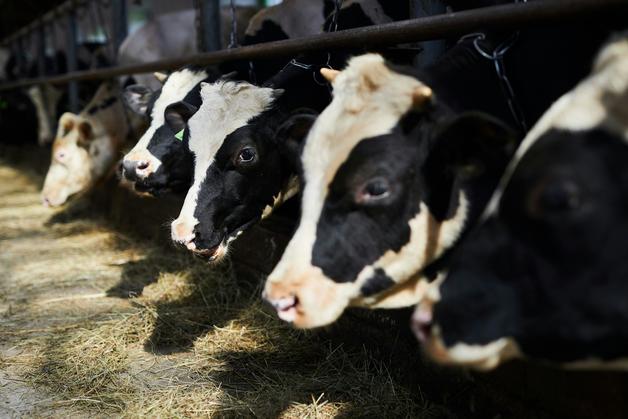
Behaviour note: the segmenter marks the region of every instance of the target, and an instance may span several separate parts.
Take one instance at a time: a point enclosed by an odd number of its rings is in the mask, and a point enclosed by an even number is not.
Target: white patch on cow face
[[[258,87],[245,82],[221,81],[211,84],[203,83],[201,90],[202,104],[198,111],[188,120],[189,136],[189,147],[195,158],[194,177],[193,183],[187,194],[179,216],[172,224],[171,234],[174,241],[188,245],[189,250],[196,250],[191,242],[194,237],[193,229],[199,221],[194,217],[199,191],[207,171],[227,135],[240,127],[246,125],[249,120],[262,112],[272,104],[276,93],[273,89]]]
[[[306,281],[301,278],[317,269],[311,265],[312,251],[316,238],[317,224],[331,183],[337,171],[358,143],[367,139],[389,133],[415,103],[414,92],[425,87],[421,82],[411,77],[389,71],[381,55],[369,54],[352,59],[347,68],[334,79],[334,97],[331,103],[319,116],[308,135],[302,155],[305,184],[302,203],[302,213],[299,226],[278,264],[268,278],[266,286],[266,296],[270,300],[283,298],[282,292],[297,296],[302,307],[302,313],[295,324],[308,325],[322,325],[322,318],[316,309],[305,313],[305,307],[312,307],[331,306],[344,308],[348,303],[348,296],[353,299],[359,295],[359,287],[356,283],[338,284],[320,274],[311,278],[324,278],[338,287],[350,288],[350,292],[339,292],[337,300],[333,300],[333,293],[328,292],[324,301],[311,294],[317,301],[305,301],[306,296],[300,294],[299,288]],[[417,220],[417,226],[422,222]]]
[[[163,86],[160,94],[153,106],[150,117],[151,121],[149,127],[129,153],[124,158],[125,161],[143,161],[148,163],[148,167],[137,174],[144,178],[157,171],[162,162],[148,150],[148,146],[158,128],[164,125],[165,121],[164,114],[165,110],[170,104],[178,102],[184,99],[187,94],[200,82],[208,77],[207,71],[192,71],[188,69],[183,69],[170,75]]]
[[[58,206],[63,204],[73,195],[87,191],[97,182],[111,173],[117,155],[130,129],[120,97],[120,92],[118,86],[107,83],[103,83],[85,109],[78,115],[67,113],[60,118],[57,136],[53,144],[51,164],[45,180],[41,198],[46,206]],[[107,107],[92,114],[86,111],[112,97],[118,97],[117,101]]]
[[[598,55],[594,67],[593,74],[582,81],[571,91],[564,95],[555,102],[530,131],[520,145],[507,169],[482,218],[485,219],[497,213],[502,193],[523,156],[543,134],[553,128],[571,131],[582,131],[592,129],[596,127],[605,128],[611,132],[616,133],[628,141],[628,113],[625,109],[628,91],[628,36],[623,37],[605,47]],[[615,98],[610,100],[609,95]]]

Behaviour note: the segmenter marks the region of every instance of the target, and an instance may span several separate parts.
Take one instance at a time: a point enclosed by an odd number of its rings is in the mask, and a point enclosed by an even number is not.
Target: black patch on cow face
[[[321,268],[326,276],[337,282],[353,282],[364,267],[373,263],[388,250],[399,251],[410,239],[410,229],[408,222],[418,214],[423,188],[419,168],[425,157],[426,149],[420,140],[406,138],[399,125],[389,134],[364,140],[356,146],[338,170],[331,184],[317,225],[316,240],[312,253],[312,264]]]
[[[161,164],[156,171],[143,180],[136,180],[135,185],[136,190],[158,196],[168,192],[181,193],[187,191],[192,182],[194,158],[187,145],[189,140],[187,131],[181,141],[175,138],[175,133],[169,125],[165,124],[156,130],[147,147],[147,150],[161,161]]]
[[[424,203],[438,223],[453,218],[459,208],[459,194],[463,190],[470,206],[466,223],[474,220],[489,198],[501,176],[514,149],[514,139],[508,130],[498,121],[480,114],[470,113],[453,118],[447,109],[436,106],[423,112],[409,112],[389,134],[364,140],[358,144],[338,170],[332,182],[318,222],[316,240],[312,255],[312,263],[322,269],[326,276],[337,282],[353,282],[365,267],[372,264],[390,250],[397,252],[409,242],[411,233],[408,222],[420,213],[420,202]]]
[[[238,232],[244,230],[251,224],[259,220],[266,206],[273,204],[273,197],[279,193],[288,177],[288,170],[277,145],[273,142],[274,132],[273,127],[253,123],[238,129],[227,136],[206,173],[205,178],[201,185],[194,214],[199,223],[195,228],[196,237],[194,241],[197,249],[211,249]]]
[[[167,122],[157,129],[147,145],[147,150],[161,162],[159,168],[145,179],[136,181],[135,189],[141,192],[145,192],[155,195],[159,195],[169,192],[181,193],[187,191],[192,182],[193,174],[194,158],[188,147],[188,133],[185,132],[183,139],[179,140],[175,136],[181,129],[185,129],[187,121],[200,106],[201,102],[200,91],[202,82],[210,82],[215,79],[215,75],[211,75],[196,85],[179,104],[187,110],[184,118],[180,118],[177,124],[168,123],[171,118],[166,115]],[[166,114],[170,109],[178,104],[171,104],[165,109]],[[151,104],[148,110],[149,114],[153,112]],[[156,98],[152,101],[153,105]]]
[[[541,137],[522,158],[503,193],[498,212],[469,236],[453,257],[448,276],[441,287],[441,300],[435,307],[435,322],[440,325],[445,343],[485,344],[503,337],[513,337],[525,355],[565,363],[588,358],[614,359],[628,354],[628,307],[625,302],[628,261],[624,238],[628,235],[628,172],[625,168],[628,160],[628,146],[620,139],[600,129],[585,132],[551,130]]]
[[[374,272],[373,276],[367,279],[360,289],[360,293],[364,296],[370,296],[375,295],[392,287],[395,283],[385,272],[382,268],[377,268]]]

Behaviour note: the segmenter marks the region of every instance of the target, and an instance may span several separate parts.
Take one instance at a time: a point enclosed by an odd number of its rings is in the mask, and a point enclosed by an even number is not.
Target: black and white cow
[[[628,230],[628,37],[624,36],[603,49],[596,62],[592,75],[554,104],[524,140],[480,224],[453,254],[445,280],[415,312],[413,326],[428,354],[438,361],[488,369],[512,357],[523,356],[574,366],[592,366],[591,361],[606,362],[611,366],[628,357],[628,307],[625,300],[628,290],[628,252],[624,246]]]
[[[135,185],[135,190],[155,195],[170,191],[185,191],[191,181],[193,173],[192,155],[180,140],[176,139],[171,131],[163,127],[164,118],[151,121],[151,129],[159,134],[150,133],[150,138],[145,135],[125,158],[123,162],[123,173],[125,180]],[[253,17],[247,29],[243,44],[247,45],[315,34],[322,30],[325,15],[329,15],[334,11],[333,2],[291,0],[263,10]],[[378,0],[361,0],[359,1],[344,2],[337,19],[338,29],[344,29],[377,23],[384,23],[405,16],[395,9],[383,8]],[[252,82],[251,78],[260,81],[276,75],[286,64],[286,60],[257,61],[253,63],[254,74],[250,74],[248,61],[243,67],[238,63],[224,65],[218,70],[223,73],[235,70],[237,75],[231,77]],[[130,103],[140,103],[141,106],[131,106],[142,112],[150,101],[156,101],[155,97],[171,89],[166,86],[154,94],[146,86],[128,88]],[[200,99],[198,92],[201,88],[196,84],[193,91],[185,92],[191,96],[185,98],[180,93],[176,102],[183,102],[177,105],[171,102],[173,109],[178,108],[186,113],[185,107],[198,108]],[[344,62],[344,54],[335,54],[331,61],[335,66]],[[325,62],[327,55],[323,53],[318,60],[313,58],[309,61]],[[390,13],[392,17],[385,14],[382,10]],[[148,112],[155,114],[152,107]],[[166,77],[161,75],[162,81]]]
[[[316,327],[335,321],[347,306],[392,307],[414,305],[422,298],[429,278],[417,273],[454,245],[463,232],[475,221],[497,184],[518,139],[507,126],[516,127],[492,63],[477,52],[472,39],[459,43],[433,65],[417,72],[391,67],[377,54],[353,58],[346,70],[339,73],[327,72],[334,84],[334,100],[321,115],[308,135],[302,157],[304,185],[300,225],[277,266],[267,280],[265,296],[277,309],[280,317],[299,327]],[[596,48],[583,41],[573,59],[561,56],[563,63],[545,70],[547,78],[539,73],[533,60],[541,52],[534,36],[522,33],[519,42],[513,46],[507,62],[530,62],[509,74],[527,121],[534,121],[540,107],[550,105],[559,95],[555,87],[586,73],[585,56]],[[529,100],[531,92],[519,93],[526,84],[535,86],[536,101]],[[544,40],[543,47],[562,40],[561,34]],[[595,30],[593,38],[598,39],[600,30]],[[560,75],[560,82],[553,80],[553,75]]]
[[[194,171],[193,156],[186,145],[187,139],[175,138],[175,133],[165,122],[168,117],[162,113],[172,104],[170,118],[177,118],[177,114],[184,114],[186,121],[191,115],[188,109],[197,109],[200,105],[200,81],[211,82],[216,80],[217,76],[210,76],[211,70],[205,69],[200,71],[189,69],[173,73],[161,89],[154,91],[146,83],[128,88],[127,101],[133,109],[141,114],[147,114],[150,120],[150,128],[133,149],[124,157],[122,174],[126,183],[130,181],[136,191],[156,195],[171,191],[184,192],[190,187]],[[253,17],[248,25],[242,44],[247,45],[315,34],[322,30],[324,19],[323,2],[307,0],[289,0],[278,5],[262,10]],[[237,79],[250,81],[250,75],[259,80],[264,80],[279,71],[287,63],[280,59],[253,65],[256,74],[251,75],[249,71],[249,62],[223,65],[218,71],[226,73],[236,70]],[[167,75],[157,74],[163,83]],[[179,121],[173,120],[172,126],[178,125]]]
[[[225,124],[220,121],[212,122],[210,113],[216,112],[211,108],[200,109],[190,121],[190,149],[196,155],[195,180],[179,217],[172,225],[172,238],[196,253],[208,257],[210,261],[220,260],[227,252],[229,243],[250,226],[271,212],[273,208],[282,203],[298,191],[297,170],[299,142],[303,138],[319,112],[330,102],[329,85],[316,79],[316,67],[297,63],[288,65],[268,83],[273,93],[264,107],[238,126],[234,126],[221,138],[213,136],[211,125],[202,125],[193,120],[197,118],[207,123]],[[247,97],[250,93],[235,91],[231,99],[235,104]],[[265,88],[244,85],[249,91],[264,92]],[[211,142],[211,150],[206,148]]]
[[[122,162],[122,173],[125,183],[129,182],[137,192],[157,195],[169,192],[186,192],[192,181],[193,157],[185,143],[185,139],[166,122],[168,118],[177,117],[183,110],[183,103],[189,105],[186,109],[198,108],[201,102],[200,89],[201,82],[209,82],[217,78],[210,70],[190,67],[176,71],[168,76],[157,73],[156,77],[163,81],[163,86],[155,92],[142,85],[129,86],[125,92],[125,100],[134,112],[147,118],[150,126],[130,152],[126,154]]]

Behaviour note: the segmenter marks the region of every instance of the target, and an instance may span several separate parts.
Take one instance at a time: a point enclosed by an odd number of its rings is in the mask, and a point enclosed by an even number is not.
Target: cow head
[[[511,357],[523,355],[564,364],[572,364],[590,360],[611,361],[628,356],[628,334],[625,327],[628,316],[625,300],[628,259],[624,245],[628,231],[628,120],[628,41],[611,45],[600,57],[594,74],[561,99],[550,109],[526,138],[486,213],[483,221],[455,251],[447,276],[430,298],[419,306],[413,318],[413,327],[429,355],[439,361],[488,369]],[[611,53],[618,48],[623,52],[613,57]]]
[[[498,122],[479,114],[453,115],[438,103],[430,88],[416,79],[391,70],[379,55],[367,55],[353,59],[342,73],[325,72],[334,82],[334,99],[319,117],[309,133],[302,154],[304,188],[300,223],[280,262],[268,278],[264,295],[278,310],[280,317],[299,327],[317,327],[333,322],[348,305],[385,306],[402,306],[415,304],[423,293],[424,281],[414,281],[412,290],[406,281],[451,246],[460,234],[471,209],[469,202],[490,197],[483,191],[496,182],[507,161],[513,142],[509,132]]]
[[[119,89],[116,83],[106,82],[100,86],[92,100],[79,115],[68,113],[63,114],[59,121],[57,134],[52,147],[51,165],[45,179],[42,195],[43,204],[51,207],[62,205],[73,195],[87,190],[110,173],[114,165],[117,154],[130,129],[124,114],[124,108],[119,99]]]
[[[145,116],[149,121],[149,127],[133,148],[124,158],[122,164],[122,176],[133,185],[135,191],[155,195],[167,192],[179,192],[186,191],[192,180],[193,157],[184,143],[182,135],[184,118],[189,118],[198,105],[199,99],[200,82],[208,78],[207,71],[197,71],[189,69],[185,69],[172,73],[168,78],[158,77],[164,83],[161,89],[154,92],[143,86],[135,85],[127,87],[125,94],[125,102],[135,113]],[[165,122],[176,119],[180,122],[172,125]],[[184,102],[191,105],[184,106]]]
[[[270,88],[258,87],[248,83],[222,80],[212,84],[202,83],[201,92],[202,103],[200,108],[188,121],[184,136],[194,157],[194,181],[186,196],[180,215],[172,224],[172,239],[198,254],[212,260],[218,260],[226,254],[228,244],[253,218],[253,211],[245,208],[261,192],[248,187],[247,181],[260,182],[254,177],[279,176],[274,170],[282,170],[271,166],[277,161],[277,157],[268,152],[268,146],[251,134],[247,124],[271,105],[280,91]],[[202,217],[203,225],[209,225],[211,229],[197,229]],[[244,198],[244,193],[252,196]],[[265,172],[262,167],[270,170]]]

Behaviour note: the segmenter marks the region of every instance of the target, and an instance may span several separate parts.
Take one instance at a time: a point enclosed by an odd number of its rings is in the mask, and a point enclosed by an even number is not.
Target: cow
[[[170,104],[173,109],[183,106],[197,109],[200,105],[200,82],[214,82],[219,72],[244,81],[265,80],[279,71],[286,64],[286,60],[273,60],[253,65],[254,74],[251,74],[248,62],[227,64],[215,69],[187,69],[196,75],[176,72],[171,75],[165,85],[159,89],[152,88],[152,83],[139,83],[128,88],[125,97],[131,109],[142,115],[149,109],[150,128],[133,149],[124,157],[121,174],[126,184],[133,187],[136,192],[157,196],[172,192],[186,192],[191,183],[193,172],[192,154],[182,141],[174,136],[178,132],[171,132],[165,122],[166,120],[162,114]],[[278,5],[264,9],[255,15],[248,24],[242,44],[247,45],[315,34],[321,32],[324,21],[324,12],[323,2],[307,0],[288,0]],[[174,81],[190,76],[189,83],[184,86]],[[167,79],[167,75],[156,73],[162,83]],[[156,104],[148,109],[146,105],[152,102]]]
[[[510,110],[492,61],[486,59],[476,50],[477,38],[466,37],[433,64],[419,71],[389,65],[378,54],[354,58],[343,72],[325,71],[334,85],[334,99],[317,120],[305,141],[302,157],[304,184],[300,223],[283,256],[267,280],[264,296],[277,310],[281,318],[303,328],[322,326],[335,321],[349,305],[388,308],[414,305],[420,301],[434,272],[418,273],[457,243],[458,238],[473,225],[497,184],[515,146],[523,134],[519,120]],[[546,75],[538,73],[533,57],[539,54],[538,32],[523,33],[504,61],[532,63],[510,72],[512,86],[535,85],[536,100],[516,89],[523,115],[531,122],[558,97],[557,91],[579,74],[586,74],[588,55],[604,28],[592,28],[590,42],[584,39],[573,56],[548,57],[557,66],[543,67]],[[554,37],[543,39],[543,46],[563,43],[562,27]],[[483,42],[499,46],[501,38],[485,37]],[[558,82],[550,76],[560,75]]]
[[[121,175],[126,185],[131,187],[138,193],[158,196],[169,192],[185,193],[192,182],[193,156],[189,151],[184,139],[176,136],[179,131],[173,131],[166,120],[178,116],[182,111],[181,107],[187,105],[187,109],[197,109],[201,102],[200,83],[215,81],[218,77],[211,69],[188,67],[174,72],[168,76],[159,73],[155,75],[162,80],[163,86],[155,92],[140,84],[127,87],[124,94],[125,102],[134,113],[148,120],[149,127],[130,151],[123,158]]]
[[[45,178],[42,194],[42,203],[48,207],[56,207],[64,204],[72,196],[86,192],[99,182],[111,174],[119,153],[126,139],[139,128],[140,124],[136,118],[126,114],[120,96],[120,87],[116,81],[108,81],[101,84],[93,98],[79,114],[65,113],[60,118],[56,137],[52,147],[51,165]]]
[[[180,216],[172,225],[172,239],[212,262],[219,262],[228,252],[229,244],[250,226],[269,214],[298,191],[297,170],[299,143],[320,111],[329,103],[330,95],[327,84],[316,80],[316,66],[295,61],[289,64],[266,85],[274,90],[266,106],[239,125],[233,125],[223,138],[210,136],[211,127],[203,131],[190,127],[189,146],[196,157],[195,161],[201,168],[195,167],[194,185],[188,194]],[[210,108],[198,111],[194,118],[211,120],[209,113],[215,112]],[[230,100],[237,102],[244,93],[237,92]],[[211,141],[211,150],[204,154]]]
[[[196,248],[194,229],[198,222],[195,209],[199,201],[204,202],[206,197],[201,195],[206,177],[211,174],[210,169],[217,170],[213,163],[222,159],[217,154],[228,135],[245,126],[271,106],[276,99],[282,92],[271,87],[261,87],[242,81],[234,81],[226,79],[221,79],[214,83],[201,83],[202,105],[186,122],[186,115],[182,113],[177,128],[184,129],[184,139],[194,155],[194,168],[193,183],[188,191],[178,218],[172,222],[171,231],[173,240],[184,245],[190,250],[212,259],[220,258],[226,250],[225,244],[234,239],[241,229],[220,232],[225,234],[215,248],[201,249]],[[247,167],[254,164],[257,157],[251,147],[245,147],[236,137],[236,146],[243,146],[227,163],[237,170],[230,175],[237,178],[239,172],[246,172]],[[221,217],[229,217],[224,212]]]
[[[130,182],[136,191],[153,195],[161,195],[165,193],[186,191],[193,174],[192,156],[188,149],[173,135],[145,135],[124,159],[122,176],[126,182]],[[320,32],[325,21],[324,16],[334,13],[333,2],[323,2],[291,0],[263,10],[253,17],[247,29],[243,44],[246,45],[314,34]],[[361,25],[372,24],[372,20],[367,21],[362,16],[369,15],[378,22],[387,22],[392,18],[382,14],[378,1],[372,0],[362,0],[358,2],[345,2],[340,10],[337,21],[338,29],[347,29]],[[286,64],[288,60],[275,60],[261,63],[257,61],[253,64],[254,74],[250,74],[248,64],[243,68],[240,63],[224,65],[215,70],[224,74],[236,71],[231,77],[246,81],[263,80],[276,75]],[[131,107],[142,112],[143,107],[135,105],[140,102],[148,103],[152,94],[153,100],[168,87],[154,94],[150,86],[141,85],[129,87],[127,96]],[[329,57],[323,53],[320,57],[309,57],[309,62],[322,62],[326,60],[335,65],[341,65],[345,59],[344,54],[336,54]],[[195,108],[199,107],[198,84],[184,101],[183,95],[179,95],[181,101],[191,105]],[[150,124],[155,131],[167,129],[161,127],[165,119],[159,118]],[[329,26],[332,19],[329,17],[325,26]],[[166,75],[159,75],[163,82]],[[395,19],[401,16],[393,13]],[[149,161],[155,164],[146,166]],[[153,172],[160,169],[158,175]],[[192,84],[185,89],[192,89]]]
[[[628,357],[628,334],[625,327],[628,311],[625,303],[628,256],[623,245],[628,231],[628,171],[628,34],[624,34],[602,50],[595,63],[592,74],[571,91],[560,98],[544,115],[523,141],[484,214],[481,222],[452,254],[444,280],[436,282],[413,316],[412,325],[426,352],[437,361],[483,369],[490,369],[511,358],[524,356],[569,367],[626,367],[622,360]]]

